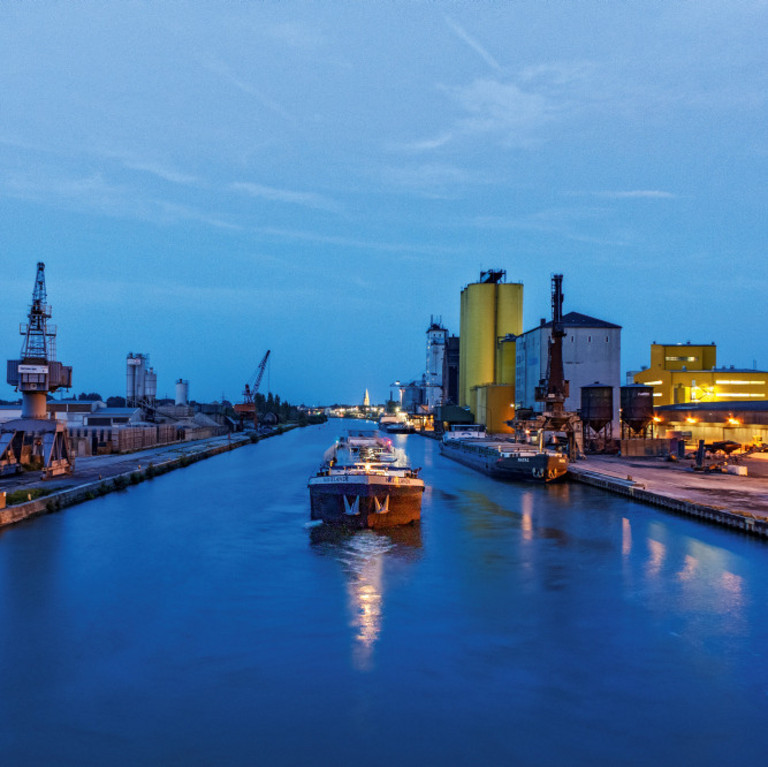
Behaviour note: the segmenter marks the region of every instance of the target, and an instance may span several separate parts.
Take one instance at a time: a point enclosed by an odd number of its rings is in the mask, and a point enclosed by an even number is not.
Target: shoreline
[[[686,463],[661,462],[657,459],[645,459],[594,455],[570,464],[564,479],[585,484],[681,515],[687,516],[763,538],[768,540],[768,476],[742,476],[720,473],[700,473],[691,471]],[[416,431],[422,436],[439,439],[434,433]],[[744,464],[745,459],[741,458],[737,463]],[[752,463],[753,470],[759,465]]]
[[[273,437],[278,436],[298,427],[295,423],[282,427],[282,431],[260,436],[255,442],[248,436],[241,433],[234,438],[230,435],[168,446],[121,455],[119,460],[108,462],[85,473],[96,473],[98,478],[77,482],[77,476],[40,481],[2,490],[34,490],[55,483],[61,484],[66,483],[44,496],[0,509],[0,534],[9,527],[27,520],[62,510],[113,492],[120,491],[167,473],[223,453]],[[137,462],[136,467],[125,470],[124,464]],[[163,460],[153,460],[153,457],[169,456]]]

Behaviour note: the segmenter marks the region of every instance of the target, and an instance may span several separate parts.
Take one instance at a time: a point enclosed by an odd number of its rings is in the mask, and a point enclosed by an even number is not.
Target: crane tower
[[[65,423],[47,418],[47,394],[63,387],[70,388],[72,380],[72,368],[56,360],[56,326],[48,324],[52,309],[47,303],[44,262],[38,262],[31,304],[28,313],[27,323],[20,325],[20,332],[23,337],[20,359],[8,360],[7,382],[23,394],[21,418],[4,424],[0,433],[0,474],[10,471],[20,471],[23,465],[42,468],[45,477],[72,472],[74,466]]]
[[[235,405],[234,410],[240,417],[242,426],[246,416],[251,417],[254,428],[258,428],[258,412],[255,399],[257,393],[271,352],[271,350],[267,350],[256,371],[248,382],[245,383],[243,394],[243,402]]]

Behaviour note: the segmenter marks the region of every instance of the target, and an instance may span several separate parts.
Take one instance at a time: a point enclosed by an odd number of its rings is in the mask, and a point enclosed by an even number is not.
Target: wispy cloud
[[[574,196],[588,196],[605,199],[677,199],[679,195],[663,190],[603,190],[605,191],[583,192],[574,192],[568,193]]]
[[[390,148],[403,151],[418,152],[427,151],[437,149],[451,142],[454,138],[455,133],[448,131],[427,139],[391,144]]]
[[[458,37],[475,51],[489,66],[498,71],[502,70],[501,66],[490,53],[465,31],[462,27],[449,17],[445,17],[445,21]]]
[[[261,91],[232,72],[229,66],[219,59],[212,57],[198,59],[204,68],[220,77],[241,91],[253,97],[266,108],[282,117],[293,125],[297,124],[297,119],[279,103],[268,97]]]
[[[284,22],[286,23],[273,24],[265,28],[261,28],[268,36],[293,48],[300,49],[316,49],[324,43],[324,38],[316,29],[293,22]]]
[[[184,185],[191,185],[199,183],[199,179],[193,176],[178,172],[173,169],[148,161],[143,161],[125,160],[123,164],[125,168],[140,172],[148,173],[169,182]]]
[[[429,198],[442,199],[456,198],[458,189],[469,184],[475,184],[483,181],[477,175],[454,165],[443,163],[425,163],[406,167],[392,167],[384,168],[381,172],[381,176],[387,184],[412,191]]]
[[[242,230],[241,226],[230,222],[197,208],[164,200],[151,200],[150,205],[155,209],[151,212],[155,218],[159,217],[166,222],[193,221],[220,229],[235,231]]]
[[[13,198],[37,201],[60,200],[68,200],[74,202],[90,202],[99,205],[102,209],[117,198],[125,195],[125,187],[107,182],[101,173],[68,176],[49,173],[40,169],[34,170],[26,169],[23,171],[7,173],[0,184],[0,194]]]
[[[226,230],[236,230],[240,227],[208,211],[163,199],[149,198],[143,195],[141,190],[131,185],[114,183],[99,171],[85,175],[74,174],[70,175],[42,167],[5,173],[0,179],[0,197],[18,199],[111,217],[126,218],[165,224],[192,221]]]
[[[514,82],[505,82],[495,79],[477,79],[468,85],[460,86],[440,86],[442,90],[451,97],[463,113],[449,130],[444,130],[432,137],[399,144],[397,148],[404,151],[431,151],[463,139],[471,139],[481,136],[495,137],[500,143],[508,147],[527,148],[540,144],[543,140],[542,129],[564,113],[569,107],[569,97],[552,93],[540,83],[537,91],[529,86],[523,87]]]
[[[527,67],[514,75],[478,78],[467,84],[459,85],[441,85],[438,89],[450,97],[459,110],[451,126],[438,132],[434,136],[401,143],[394,148],[402,151],[419,152],[433,151],[462,140],[472,140],[482,136],[508,147],[525,149],[538,146],[548,139],[545,128],[576,114],[594,100],[592,92],[596,75],[594,65],[588,62],[556,62]]]
[[[550,208],[517,217],[502,217],[484,216],[473,219],[473,225],[482,229],[506,229],[556,235],[568,240],[617,247],[626,247],[632,243],[626,233],[611,232],[609,236],[590,234],[586,229],[594,228],[595,224],[602,221],[611,212],[605,207],[580,207]]]
[[[477,80],[468,86],[449,89],[451,94],[469,115],[459,122],[460,129],[467,134],[497,134],[505,143],[519,146],[533,143],[540,128],[552,119],[560,107],[544,94],[524,90],[514,83],[505,83],[494,80]]]
[[[380,242],[370,239],[361,239],[332,235],[324,235],[316,232],[296,230],[290,230],[271,227],[262,227],[253,230],[262,235],[282,239],[314,242],[348,248],[368,250],[393,254],[398,254],[406,258],[413,258],[419,255],[439,256],[449,254],[453,252],[450,248],[412,243],[394,243]]]
[[[245,193],[251,196],[277,202],[299,205],[311,208],[333,212],[340,212],[341,206],[333,200],[324,196],[311,192],[299,192],[275,188],[248,182],[236,182],[229,185],[231,190]]]

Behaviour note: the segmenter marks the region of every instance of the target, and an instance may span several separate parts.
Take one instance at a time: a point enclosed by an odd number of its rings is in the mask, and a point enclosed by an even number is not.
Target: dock
[[[608,456],[590,456],[586,459],[569,464],[568,479],[593,486],[680,514],[694,517],[768,539],[768,461],[761,461],[757,458],[739,458],[738,466],[747,466],[747,476],[720,472],[694,472],[690,460],[677,463],[658,459],[638,459]]]
[[[40,472],[29,472],[2,479],[0,483],[0,497],[4,502],[7,494],[16,491],[26,491],[31,495],[40,488],[48,491],[46,495],[13,505],[0,504],[0,530],[28,519],[57,511],[128,487],[191,464],[253,443],[246,433],[228,435],[123,454],[78,458],[74,475],[45,480],[40,479]],[[294,425],[289,425],[269,437],[292,429]]]

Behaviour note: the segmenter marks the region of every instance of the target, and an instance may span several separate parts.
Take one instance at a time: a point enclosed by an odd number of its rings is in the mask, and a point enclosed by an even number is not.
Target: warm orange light
[[[653,420],[655,423],[659,423],[663,421],[662,420],[660,417],[654,415]]]
[[[734,426],[739,425],[740,423],[738,419],[729,416],[728,420],[728,424]]]
[[[695,418],[689,416],[689,417],[686,418],[686,422],[690,424],[693,424],[697,422]]]

